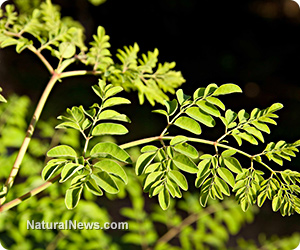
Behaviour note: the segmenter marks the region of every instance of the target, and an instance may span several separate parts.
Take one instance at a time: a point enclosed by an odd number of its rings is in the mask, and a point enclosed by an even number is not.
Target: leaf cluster
[[[67,190],[65,199],[67,208],[72,209],[77,206],[84,188],[93,194],[99,196],[103,195],[103,190],[108,193],[115,194],[119,192],[118,182],[122,182],[127,184],[128,178],[124,170],[119,163],[130,163],[131,159],[127,152],[114,143],[110,142],[100,142],[95,145],[87,152],[89,142],[93,137],[107,135],[122,135],[128,132],[125,126],[116,122],[130,122],[129,118],[125,115],[119,113],[111,108],[117,105],[130,103],[130,101],[121,97],[115,97],[115,95],[124,89],[118,86],[106,85],[104,81],[99,81],[99,84],[93,86],[93,90],[101,98],[101,104],[93,104],[90,109],[86,110],[81,106],[68,109],[66,116],[59,116],[58,119],[62,121],[56,128],[61,129],[74,129],[80,132],[83,136],[85,140],[85,146],[82,154],[78,154],[73,148],[67,145],[60,145],[53,148],[48,151],[47,156],[54,158],[48,162],[43,170],[42,175],[43,179],[47,180],[53,176],[56,172],[61,171],[61,175],[60,182],[64,182],[70,179],[71,183],[69,189]]]

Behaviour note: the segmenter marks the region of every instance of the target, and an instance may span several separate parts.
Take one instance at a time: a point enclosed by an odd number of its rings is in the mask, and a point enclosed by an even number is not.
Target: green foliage
[[[35,116],[27,131],[26,140],[31,140],[28,153],[20,164],[14,164],[18,148],[24,153],[28,148],[21,146],[25,133],[29,98],[13,96],[6,99],[0,94],[0,157],[1,177],[16,178],[7,172],[10,166],[15,165],[12,172],[17,172],[21,165],[20,175],[27,178],[27,183],[17,183],[14,190],[8,194],[9,185],[5,183],[0,193],[1,205],[5,198],[20,201],[15,198],[39,185],[35,190],[42,191],[41,179],[33,174],[41,173],[42,179],[51,183],[58,179],[60,183],[68,183],[49,187],[48,196],[42,196],[38,201],[35,197],[7,212],[7,216],[0,215],[0,227],[1,235],[12,249],[118,249],[129,244],[139,245],[144,249],[225,249],[230,234],[236,234],[245,223],[253,220],[255,203],[261,208],[267,198],[271,201],[273,211],[280,211],[283,216],[300,212],[300,173],[288,169],[274,170],[262,160],[262,155],[282,166],[284,159],[289,161],[296,156],[300,142],[288,143],[282,140],[276,143],[269,143],[263,152],[253,155],[231,146],[225,138],[232,135],[240,147],[245,140],[254,145],[265,141],[263,133],[270,133],[269,124],[276,125],[277,112],[284,106],[278,102],[263,110],[256,108],[249,114],[243,109],[237,113],[225,107],[219,96],[242,92],[241,87],[230,83],[219,86],[213,83],[197,89],[192,96],[184,94],[183,89],[175,90],[185,82],[180,72],[174,71],[175,63],[158,63],[158,50],[151,51],[138,57],[139,47],[136,43],[118,50],[115,61],[110,51],[109,37],[100,25],[89,47],[84,44],[84,28],[70,17],[62,18],[59,6],[52,4],[50,0],[36,1],[18,1],[20,13],[10,4],[6,5],[5,11],[0,10],[0,48],[15,46],[17,54],[27,49],[39,57],[52,76],[43,96],[47,96],[56,81],[71,76],[90,74],[100,76],[99,84],[91,87],[100,100],[87,109],[82,106],[76,106],[67,109],[65,114],[58,117],[59,123],[55,133],[51,124],[41,123],[39,137],[30,139],[39,116]],[[50,220],[55,218],[62,221],[70,218],[85,221],[102,219],[109,220],[107,211],[94,204],[95,197],[104,195],[111,200],[129,195],[133,206],[121,208],[121,214],[129,219],[131,229],[120,237],[123,243],[114,244],[112,238],[102,231],[64,232],[49,231],[44,234],[19,229],[26,219]],[[167,125],[159,136],[142,139],[119,145],[114,141],[109,141],[107,136],[124,135],[130,131],[121,123],[131,121],[127,116],[115,110],[116,106],[131,103],[127,98],[115,96],[122,91],[137,91],[141,105],[147,99],[151,105],[161,103],[165,108],[152,111],[166,117]],[[215,141],[201,139],[202,127],[215,127],[219,118],[225,126],[225,133]],[[263,249],[285,249],[294,245],[300,236],[296,235],[280,244],[275,240],[260,239]],[[74,62],[81,62],[92,70],[64,71]],[[201,154],[197,144],[207,144],[214,147],[215,154]],[[142,190],[152,197],[157,195],[159,205],[147,206]],[[173,125],[192,137],[180,135],[166,136]],[[200,194],[196,197],[189,189],[192,177]],[[143,145],[138,154],[128,153],[125,149]],[[247,157],[250,162],[248,167],[240,164],[239,154]],[[56,58],[55,68],[51,65],[44,55]],[[256,164],[270,171],[269,175],[258,169]],[[161,236],[157,224],[167,229]],[[179,246],[172,245],[171,240],[177,237]],[[176,99],[169,100],[168,93],[176,94]],[[94,6],[106,2],[90,0]],[[256,244],[249,243],[249,249],[255,249]],[[135,172],[126,166],[133,163]],[[43,104],[38,104],[37,110],[43,109]],[[226,196],[235,196],[236,202]],[[245,246],[245,242],[240,241],[240,246]],[[46,155],[45,164],[41,158]],[[31,239],[24,243],[24,237]],[[84,143],[78,139],[80,134]],[[0,208],[6,208],[8,202]],[[79,203],[83,195],[85,199]]]
[[[54,158],[48,162],[42,172],[42,176],[44,180],[48,180],[56,173],[61,171],[60,182],[64,182],[70,179],[71,181],[70,186],[66,193],[65,200],[68,209],[74,209],[78,204],[84,187],[93,194],[101,196],[103,193],[102,189],[108,193],[115,194],[119,192],[118,179],[127,184],[128,180],[126,173],[123,169],[116,161],[126,163],[131,163],[130,156],[124,150],[114,143],[108,142],[100,142],[93,146],[88,154],[88,146],[90,141],[93,137],[107,135],[123,135],[129,131],[123,125],[116,123],[107,123],[106,120],[130,122],[129,118],[125,115],[111,109],[107,109],[117,105],[131,103],[127,99],[114,96],[123,89],[118,86],[115,87],[110,84],[106,85],[104,81],[99,81],[99,84],[93,86],[94,92],[100,97],[101,101],[100,105],[96,103],[86,110],[81,106],[68,109],[65,116],[59,116],[58,119],[62,121],[56,128],[63,129],[73,129],[79,131],[83,136],[85,140],[85,145],[82,150],[83,154],[78,154],[71,146],[65,145],[60,145],[53,148],[48,151],[47,156]]]
[[[163,101],[168,99],[167,92],[174,93],[176,88],[185,82],[180,72],[174,71],[175,63],[170,63],[158,64],[158,49],[143,55],[138,59],[139,46],[135,43],[134,46],[124,46],[124,50],[119,49],[116,56],[121,63],[115,63],[109,50],[110,46],[109,37],[105,32],[104,28],[99,26],[97,30],[97,34],[93,36],[94,41],[91,42],[89,49],[84,42],[84,29],[81,24],[69,17],[65,18],[61,18],[60,9],[57,5],[52,5],[51,0],[47,0],[38,6],[39,1],[19,3],[22,11],[20,15],[17,14],[13,5],[6,5],[6,14],[0,13],[3,17],[0,21],[0,47],[4,48],[8,46],[16,46],[17,53],[21,53],[23,50],[28,49],[35,53],[39,58],[43,58],[43,62],[51,73],[53,73],[52,65],[49,65],[43,55],[44,50],[49,50],[52,56],[58,58],[58,64],[53,68],[58,73],[62,73],[68,67],[76,61],[92,67],[92,73],[97,75],[114,85],[122,86],[127,91],[133,90],[138,92],[140,103],[144,103],[145,97],[153,105],[157,102],[163,103]],[[91,4],[98,5],[106,1],[92,0]]]

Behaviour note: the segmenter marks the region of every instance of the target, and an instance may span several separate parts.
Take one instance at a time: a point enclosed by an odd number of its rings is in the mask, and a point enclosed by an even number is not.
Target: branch
[[[39,119],[44,106],[49,95],[58,78],[56,74],[54,74],[48,83],[42,95],[36,108],[28,128],[26,134],[26,135],[21,146],[16,159],[13,166],[8,178],[5,183],[3,189],[4,190],[6,191],[6,195],[2,198],[0,200],[0,204],[3,204],[5,202],[7,194],[9,190],[12,186],[17,175],[21,164],[26,152],[32,137],[36,124]]]
[[[133,147],[142,145],[150,142],[162,140],[171,140],[175,137],[173,136],[164,136],[166,137],[154,136],[156,137],[151,137],[138,140],[121,145],[119,146],[123,149],[127,149]],[[10,202],[0,206],[0,213],[9,209],[19,204],[21,201],[23,196],[20,197],[15,199]],[[59,174],[46,183],[48,183],[48,185],[43,184],[39,187],[35,188],[36,192],[35,194],[37,194],[43,191],[58,179],[60,175],[61,174]],[[218,143],[217,144],[218,146],[224,148],[228,149],[232,149],[241,154],[253,160],[253,156],[233,147],[226,145]],[[204,144],[212,145],[216,145],[216,142],[211,141],[203,139],[195,138],[188,138],[189,141],[196,142]],[[259,161],[256,161],[259,163],[269,169],[272,173],[276,174],[273,170],[264,163]],[[27,198],[23,198],[25,199],[29,198],[25,195],[23,195]],[[13,204],[8,206],[7,204]],[[32,191],[28,193],[26,194],[28,194],[32,192]]]
[[[13,200],[1,206],[0,207],[0,213],[1,213],[10,209],[16,206],[25,200],[31,197],[36,195],[50,186],[60,178],[60,174],[45,182],[44,184],[43,184],[37,187],[25,194],[20,197]]]

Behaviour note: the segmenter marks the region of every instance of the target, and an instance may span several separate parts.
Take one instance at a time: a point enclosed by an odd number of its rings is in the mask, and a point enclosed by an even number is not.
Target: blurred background
[[[226,96],[222,99],[227,107],[237,111],[244,108],[249,112],[256,107],[263,109],[276,102],[282,102],[285,107],[279,112],[278,127],[272,126],[272,134],[264,136],[267,142],[281,139],[291,143],[300,138],[300,121],[299,117],[300,97],[299,61],[300,57],[300,8],[293,0],[233,0],[229,1],[165,0],[137,1],[109,0],[97,7],[84,0],[52,0],[61,6],[62,16],[71,16],[82,24],[86,30],[86,43],[90,42],[99,25],[103,26],[110,37],[112,55],[125,45],[139,44],[141,53],[159,48],[159,62],[176,62],[176,70],[181,71],[186,81],[182,86],[185,93],[190,94],[197,88],[213,83],[220,85],[224,83],[235,83],[243,89],[243,94]],[[15,93],[29,96],[32,101],[32,112],[49,78],[48,73],[35,56],[26,51],[19,55],[10,47],[0,51],[0,84],[3,88],[5,96]],[[68,107],[81,104],[90,105],[95,97],[90,90],[90,86],[98,82],[95,77],[84,77],[66,79],[56,85],[46,105],[42,118],[55,117],[62,113]],[[270,203],[266,202],[252,224],[246,226],[242,231],[242,235],[246,238],[256,237],[261,231],[271,234],[288,235],[300,231],[300,215],[295,215],[289,218],[283,218],[279,213],[272,213]],[[129,117],[139,116],[141,118],[132,123],[130,135],[119,140],[135,139],[155,135],[163,128],[159,117],[151,112],[152,106],[148,103],[142,107],[137,105],[131,110],[125,110]],[[284,167],[300,171],[300,159],[285,163]],[[204,134],[204,138],[217,139],[217,129]],[[131,93],[134,104],[138,104],[137,93]],[[147,125],[148,129],[139,129]],[[256,147],[255,152],[260,151]]]

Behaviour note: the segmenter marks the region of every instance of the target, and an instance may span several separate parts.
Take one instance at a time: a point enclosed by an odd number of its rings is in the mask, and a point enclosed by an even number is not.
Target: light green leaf
[[[264,142],[264,139],[262,133],[257,129],[253,127],[247,126],[248,127],[243,127],[244,130],[248,133],[254,136],[260,140],[262,142]]]
[[[229,157],[235,154],[236,152],[236,150],[230,149],[223,151],[221,154],[223,158]]]
[[[165,110],[157,109],[159,110],[154,110],[151,112],[161,114],[166,116],[167,118],[169,116],[167,112]]]
[[[144,146],[141,150],[142,153],[149,152],[153,152],[158,150],[159,149],[155,146],[151,145],[148,145]]]
[[[224,163],[228,169],[229,168],[232,172],[237,173],[243,173],[242,168],[239,162],[236,158],[232,157],[227,157],[229,158],[224,158]]]
[[[103,171],[91,175],[92,177],[95,181],[97,185],[98,185],[107,192],[111,194],[115,194],[119,192],[119,189],[117,185],[113,179],[110,176],[107,172]]]
[[[219,87],[219,88],[214,91],[213,96],[223,95],[227,94],[236,93],[242,93],[242,91],[240,87],[234,84],[230,84],[231,83],[227,84],[224,84]]]
[[[198,123],[192,119],[188,117],[179,117],[174,123],[174,125],[198,135],[201,134],[201,128],[199,124],[200,123]]]
[[[180,105],[184,104],[183,103],[191,98],[191,96],[187,95],[184,94],[182,89],[180,89],[176,91],[176,93],[177,99]]]
[[[165,210],[169,207],[170,203],[170,195],[167,189],[164,187],[160,192],[158,196],[159,203],[162,209]]]
[[[128,133],[128,131],[126,127],[120,124],[110,123],[102,123],[100,124],[99,124],[93,129],[92,134],[93,136],[110,135],[123,135],[127,133]]]
[[[42,174],[41,172],[42,179],[46,181],[51,178],[52,175],[58,170],[64,166],[67,162],[65,159],[51,159],[43,169]]]
[[[242,132],[244,133],[239,133],[238,136],[243,139],[249,142],[254,145],[258,145],[258,143],[256,139],[250,134],[248,133],[246,133]]]
[[[128,178],[126,173],[122,167],[117,163],[113,161],[105,159],[100,161],[95,164],[94,163],[94,167],[100,168],[102,170],[110,174],[112,174],[121,178],[126,185],[128,182]]]
[[[102,107],[105,108],[117,105],[128,104],[132,103],[128,100],[128,99],[120,97],[113,97],[108,99],[104,102]]]
[[[47,152],[47,156],[50,157],[77,157],[77,153],[76,152],[72,147],[65,145],[60,145],[51,149]]]
[[[174,150],[189,157],[194,159],[198,158],[199,155],[197,150],[192,146],[189,144],[185,142],[186,143],[181,143],[177,144],[174,146]]]
[[[94,179],[91,178],[90,180],[85,183],[85,187],[86,187],[88,191],[95,195],[100,196],[104,195],[103,194],[102,190],[101,190],[97,184]]]
[[[252,124],[258,129],[269,134],[270,134],[270,130],[268,126],[265,124],[261,122],[257,121],[253,121]]]
[[[261,207],[266,199],[267,195],[267,191],[264,191],[260,193],[257,198],[257,204],[260,208]]]
[[[149,153],[145,153],[141,154],[137,160],[135,167],[135,171],[137,175],[141,175],[146,167],[151,164],[151,163],[154,159],[156,154],[156,152],[147,152]]]
[[[116,111],[107,109],[107,110],[102,111],[99,115],[98,118],[98,120],[116,120],[126,122],[131,122],[129,118],[127,116]]]
[[[217,171],[220,177],[224,180],[232,187],[234,187],[235,183],[234,177],[231,172],[227,169],[223,167],[221,167],[217,169]]]
[[[64,122],[60,124],[55,127],[57,129],[63,129],[72,128],[77,130],[80,131],[81,129],[79,125],[75,123],[70,121],[71,122]]]
[[[205,98],[207,99],[205,100],[212,104],[217,106],[223,110],[225,110],[225,105],[218,99],[214,97],[208,96],[210,97]]]
[[[273,198],[272,203],[272,208],[274,212],[278,211],[280,209],[281,205],[281,198],[277,195]]]
[[[204,96],[204,93],[205,89],[206,88],[203,87],[199,88],[195,91],[193,95],[193,99],[195,100]]]
[[[171,179],[176,182],[176,184],[180,186],[184,191],[188,190],[188,184],[186,179],[184,175],[180,172],[176,170],[171,170],[168,174]]]
[[[109,89],[105,91],[105,98],[107,98],[115,95],[124,90],[123,89],[121,86],[113,86],[115,87],[110,87]]]
[[[188,138],[184,136],[178,135],[180,136],[176,136],[170,141],[170,145],[173,146],[180,143],[184,143],[184,142],[188,141]]]
[[[195,163],[188,158],[187,156],[181,154],[176,156],[173,159],[174,164],[180,169],[186,172],[191,173],[197,173],[198,171],[198,169]]]
[[[230,191],[228,186],[225,181],[220,178],[216,176],[214,180],[217,186],[223,194],[228,195],[226,196],[230,196]]]
[[[208,96],[209,95],[215,91],[218,87],[215,83],[212,83],[208,85],[205,89],[204,93],[204,97]]]
[[[85,167],[82,165],[71,163],[67,163],[69,164],[66,164],[62,170],[61,174],[61,178],[59,182],[62,183],[69,179],[71,177],[78,171],[83,168]]]
[[[176,99],[171,100],[173,101],[169,101],[165,100],[164,103],[165,107],[166,105],[168,115],[171,116],[175,113],[178,107],[178,103]]]
[[[73,57],[74,56],[76,52],[76,48],[75,45],[69,42],[62,42],[59,46],[59,50],[61,57],[66,59],[69,58]]]
[[[208,102],[204,100],[200,100],[196,102],[196,103],[200,109],[201,109],[207,113],[216,117],[220,117],[220,113],[218,109],[215,106]]]
[[[91,157],[96,158],[102,157],[105,158],[112,158],[125,163],[131,163],[131,161],[130,157],[126,151],[121,148],[117,145],[113,143],[109,142],[100,142],[93,147],[90,153]]]
[[[66,191],[65,200],[66,207],[71,210],[72,209],[73,209],[78,205],[81,195],[83,188],[82,184],[81,186],[77,187],[78,188],[69,189]]]
[[[192,118],[200,122],[209,127],[214,127],[215,125],[216,124],[214,119],[208,114],[199,108],[197,107],[191,107],[186,110],[186,113]]]
[[[143,186],[144,186],[144,190],[147,192],[151,186],[152,184],[161,179],[161,178],[163,174],[163,172],[161,171],[155,171],[157,172],[153,172],[149,174],[148,174],[144,181]]]

